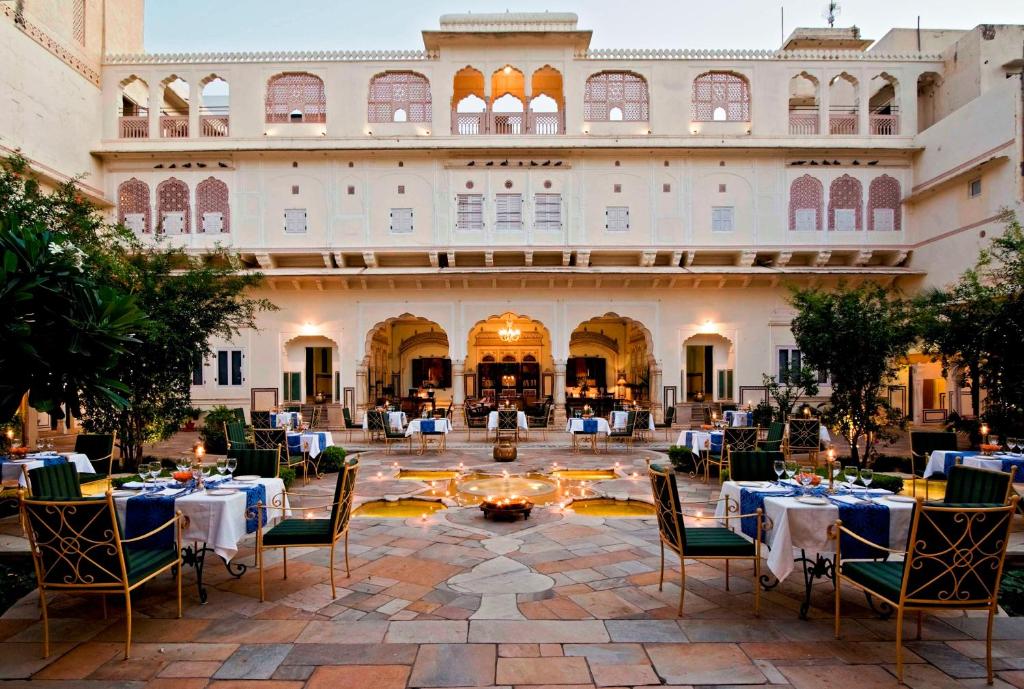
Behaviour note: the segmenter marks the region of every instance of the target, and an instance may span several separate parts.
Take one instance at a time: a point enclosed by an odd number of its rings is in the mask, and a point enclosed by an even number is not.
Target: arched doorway
[[[340,374],[336,368],[340,358],[339,345],[334,339],[320,335],[300,335],[285,341],[283,349],[283,362],[282,399],[284,403],[303,404],[332,403],[340,400]]]
[[[653,372],[656,368],[650,331],[639,321],[611,313],[581,322],[570,335],[565,381],[567,409],[588,403],[600,414],[606,413],[624,402],[635,402],[657,406],[661,404],[659,389],[652,393]]]
[[[372,404],[385,400],[398,402],[406,413],[418,414],[424,405],[435,406],[446,406],[452,401],[454,388],[448,338],[443,328],[436,322],[409,314],[404,314],[378,323],[366,334],[364,364],[366,368],[366,400]]]
[[[531,405],[554,395],[552,367],[551,338],[547,329],[541,322],[524,315],[508,312],[479,321],[470,328],[467,341],[466,376],[466,399],[475,399],[486,405],[494,405],[501,400],[513,402],[522,407]]]
[[[729,338],[716,333],[698,333],[684,340],[684,361],[685,401],[692,402],[728,401],[736,399],[736,390],[734,377],[735,355],[733,344]]]

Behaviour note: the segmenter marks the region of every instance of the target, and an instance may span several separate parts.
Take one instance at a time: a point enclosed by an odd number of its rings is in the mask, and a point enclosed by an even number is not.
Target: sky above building
[[[821,0],[789,0],[782,3],[769,0],[637,0],[624,4],[619,0],[524,0],[520,2],[429,0],[381,0],[354,2],[347,0],[220,0],[146,0],[145,44],[148,52],[211,51],[422,49],[421,30],[437,28],[440,14],[465,12],[544,11],[571,11],[580,15],[579,28],[594,30],[593,48],[777,48],[782,36],[798,26],[822,26],[825,2]],[[865,38],[878,39],[891,27],[914,27],[920,14],[922,28],[972,28],[981,23],[1024,24],[1024,2],[1017,0],[932,0],[912,3],[905,0],[851,0],[843,2],[836,26],[859,26]]]

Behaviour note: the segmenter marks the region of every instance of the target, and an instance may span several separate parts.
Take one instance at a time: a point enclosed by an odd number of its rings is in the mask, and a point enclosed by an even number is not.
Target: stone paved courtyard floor
[[[123,610],[112,596],[106,620],[93,599],[58,595],[51,605],[51,657],[41,658],[41,629],[36,594],[29,595],[0,618],[0,676],[86,687],[210,689],[383,689],[411,687],[609,687],[766,685],[800,687],[895,686],[894,622],[875,617],[862,596],[844,595],[844,639],[832,638],[832,586],[826,581],[815,584],[809,620],[797,619],[804,585],[794,576],[762,595],[761,617],[753,616],[751,568],[733,564],[728,592],[723,567],[688,561],[685,614],[677,619],[679,563],[670,554],[664,590],[658,591],[658,531],[653,518],[594,518],[540,508],[528,522],[497,524],[484,520],[473,507],[406,519],[355,518],[350,531],[351,577],[338,564],[338,597],[331,599],[326,550],[290,549],[287,581],[278,556],[268,555],[267,602],[259,603],[255,570],[235,580],[216,562],[208,566],[209,603],[200,606],[191,569],[185,569],[186,594],[184,619],[175,619],[173,580],[166,576],[145,586],[135,594],[132,659],[122,660]],[[573,455],[554,441],[525,443],[515,465],[493,465],[486,444],[455,444],[445,455],[386,454],[379,448],[361,454],[358,501],[428,489],[427,485],[389,479],[395,461],[403,468],[531,469],[612,467],[617,461],[624,476],[601,489],[615,495],[649,496],[645,465],[661,456],[649,450]],[[906,643],[906,682],[911,687],[984,686],[984,618],[954,614],[926,618],[923,639]],[[994,648],[997,686],[1024,687],[1024,619],[1002,617],[997,620]],[[717,487],[679,477],[685,500],[717,496]],[[330,475],[308,486],[313,493],[331,495],[335,476]],[[253,545],[250,539],[235,560],[253,564]],[[2,529],[14,539],[10,522]]]

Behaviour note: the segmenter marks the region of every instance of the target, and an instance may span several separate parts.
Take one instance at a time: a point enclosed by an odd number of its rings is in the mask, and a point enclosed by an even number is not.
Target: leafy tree
[[[26,174],[25,162],[15,156],[0,166],[0,367],[0,418],[11,418],[28,392],[28,405],[61,418],[65,412],[79,416],[83,395],[109,406],[124,407],[126,389],[117,378],[115,370],[129,346],[136,342],[134,335],[147,321],[134,296],[111,286],[105,278],[125,248],[118,232],[102,230],[91,205],[79,196],[71,182],[47,194],[32,177]]]
[[[793,333],[806,363],[815,369],[830,374],[833,392],[823,418],[831,427],[841,432],[850,445],[851,459],[859,465],[871,457],[874,439],[892,425],[892,415],[887,403],[881,396],[882,385],[896,374],[900,363],[916,340],[917,324],[911,303],[878,285],[869,283],[854,288],[842,283],[833,292],[815,288],[794,290],[792,302],[798,313],[792,324]],[[862,440],[865,446],[863,456],[860,450]]]
[[[143,445],[170,437],[189,416],[192,365],[195,360],[211,355],[210,338],[214,336],[229,340],[246,328],[254,328],[256,312],[277,308],[268,301],[247,296],[247,291],[261,282],[261,274],[242,272],[238,258],[221,248],[201,256],[191,256],[181,249],[157,246],[138,251],[128,259],[129,271],[125,288],[134,289],[150,319],[137,335],[138,342],[129,346],[129,355],[119,361],[115,374],[127,385],[128,408],[119,408],[101,404],[99,399],[89,406],[88,428],[108,432],[116,429],[121,440],[121,459],[127,467],[135,467],[142,457]]]
[[[781,370],[778,377],[766,374],[762,375],[763,383],[775,405],[776,420],[784,423],[791,414],[793,409],[804,396],[815,396],[819,392],[818,381],[818,373],[813,368],[806,366],[796,367],[790,366]]]

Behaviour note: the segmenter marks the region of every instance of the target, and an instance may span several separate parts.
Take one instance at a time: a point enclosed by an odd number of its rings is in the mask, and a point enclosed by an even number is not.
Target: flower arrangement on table
[[[979,447],[982,454],[986,456],[989,456],[996,452],[1001,451],[1001,445],[994,443],[982,443]]]
[[[23,457],[27,456],[29,449],[27,446],[21,445],[23,446],[14,447],[10,448],[9,452],[10,456],[15,457]]]
[[[582,407],[582,414],[583,418],[592,418],[594,414],[592,407],[588,403]]]

